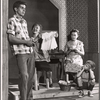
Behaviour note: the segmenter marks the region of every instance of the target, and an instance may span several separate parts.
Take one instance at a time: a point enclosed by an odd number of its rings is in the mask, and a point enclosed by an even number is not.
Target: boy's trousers
[[[34,55],[31,53],[29,54],[20,54],[16,55],[18,67],[20,75],[19,80],[19,86],[20,96],[20,100],[28,100],[32,94],[32,89],[33,81],[34,77],[35,65]]]
[[[77,80],[77,84],[79,88],[79,90],[86,89],[92,91],[95,85],[95,82],[92,82],[92,80],[90,80],[82,81],[84,80],[80,77],[78,77]]]

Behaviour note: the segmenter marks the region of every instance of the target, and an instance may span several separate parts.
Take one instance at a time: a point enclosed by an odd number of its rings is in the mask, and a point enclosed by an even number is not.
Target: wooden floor
[[[46,89],[48,88],[44,87],[46,86],[42,84],[41,86],[40,84],[40,89],[36,91],[33,89],[33,99],[40,99],[41,98],[43,100],[43,98],[52,98],[61,97],[70,96],[74,96],[78,95],[78,90],[77,90],[73,87],[72,86],[70,91],[61,91],[58,84],[56,83],[52,84],[54,85],[53,88]],[[18,85],[16,84],[12,85],[14,84],[10,84],[9,87],[9,98],[13,98],[10,100],[19,100],[19,94]],[[94,94],[99,92],[99,84],[96,84],[96,85],[93,91]],[[87,91],[86,89],[85,91]]]

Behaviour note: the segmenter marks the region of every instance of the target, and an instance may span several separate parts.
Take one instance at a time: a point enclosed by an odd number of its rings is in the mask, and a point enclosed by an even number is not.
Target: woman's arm
[[[83,43],[81,43],[80,49],[76,48],[75,51],[76,52],[81,55],[84,55],[85,53]]]
[[[74,51],[80,55],[84,55],[84,53],[85,55],[84,50],[82,50],[74,49],[76,50]]]

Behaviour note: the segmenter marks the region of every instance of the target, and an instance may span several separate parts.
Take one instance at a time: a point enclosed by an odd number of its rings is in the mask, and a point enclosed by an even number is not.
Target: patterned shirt
[[[18,18],[17,14],[16,16],[15,14],[13,17],[9,19],[7,29],[7,34],[11,34],[20,39],[26,40],[30,40],[29,34],[28,33],[27,24],[26,20],[25,20],[22,18]],[[14,54],[16,55],[17,54],[21,54],[32,53],[33,51],[32,47],[29,47],[23,44],[15,45],[16,44],[12,45],[11,44],[11,49],[12,49]]]

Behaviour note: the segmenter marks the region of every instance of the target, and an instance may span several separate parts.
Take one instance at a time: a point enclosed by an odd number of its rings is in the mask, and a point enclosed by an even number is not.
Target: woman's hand
[[[68,50],[67,52],[66,50],[66,55],[68,55],[71,51],[72,50]]]
[[[81,52],[77,49],[77,48],[73,50],[77,53]]]
[[[84,51],[82,51],[76,48],[76,49],[73,50],[80,55],[84,55]]]

